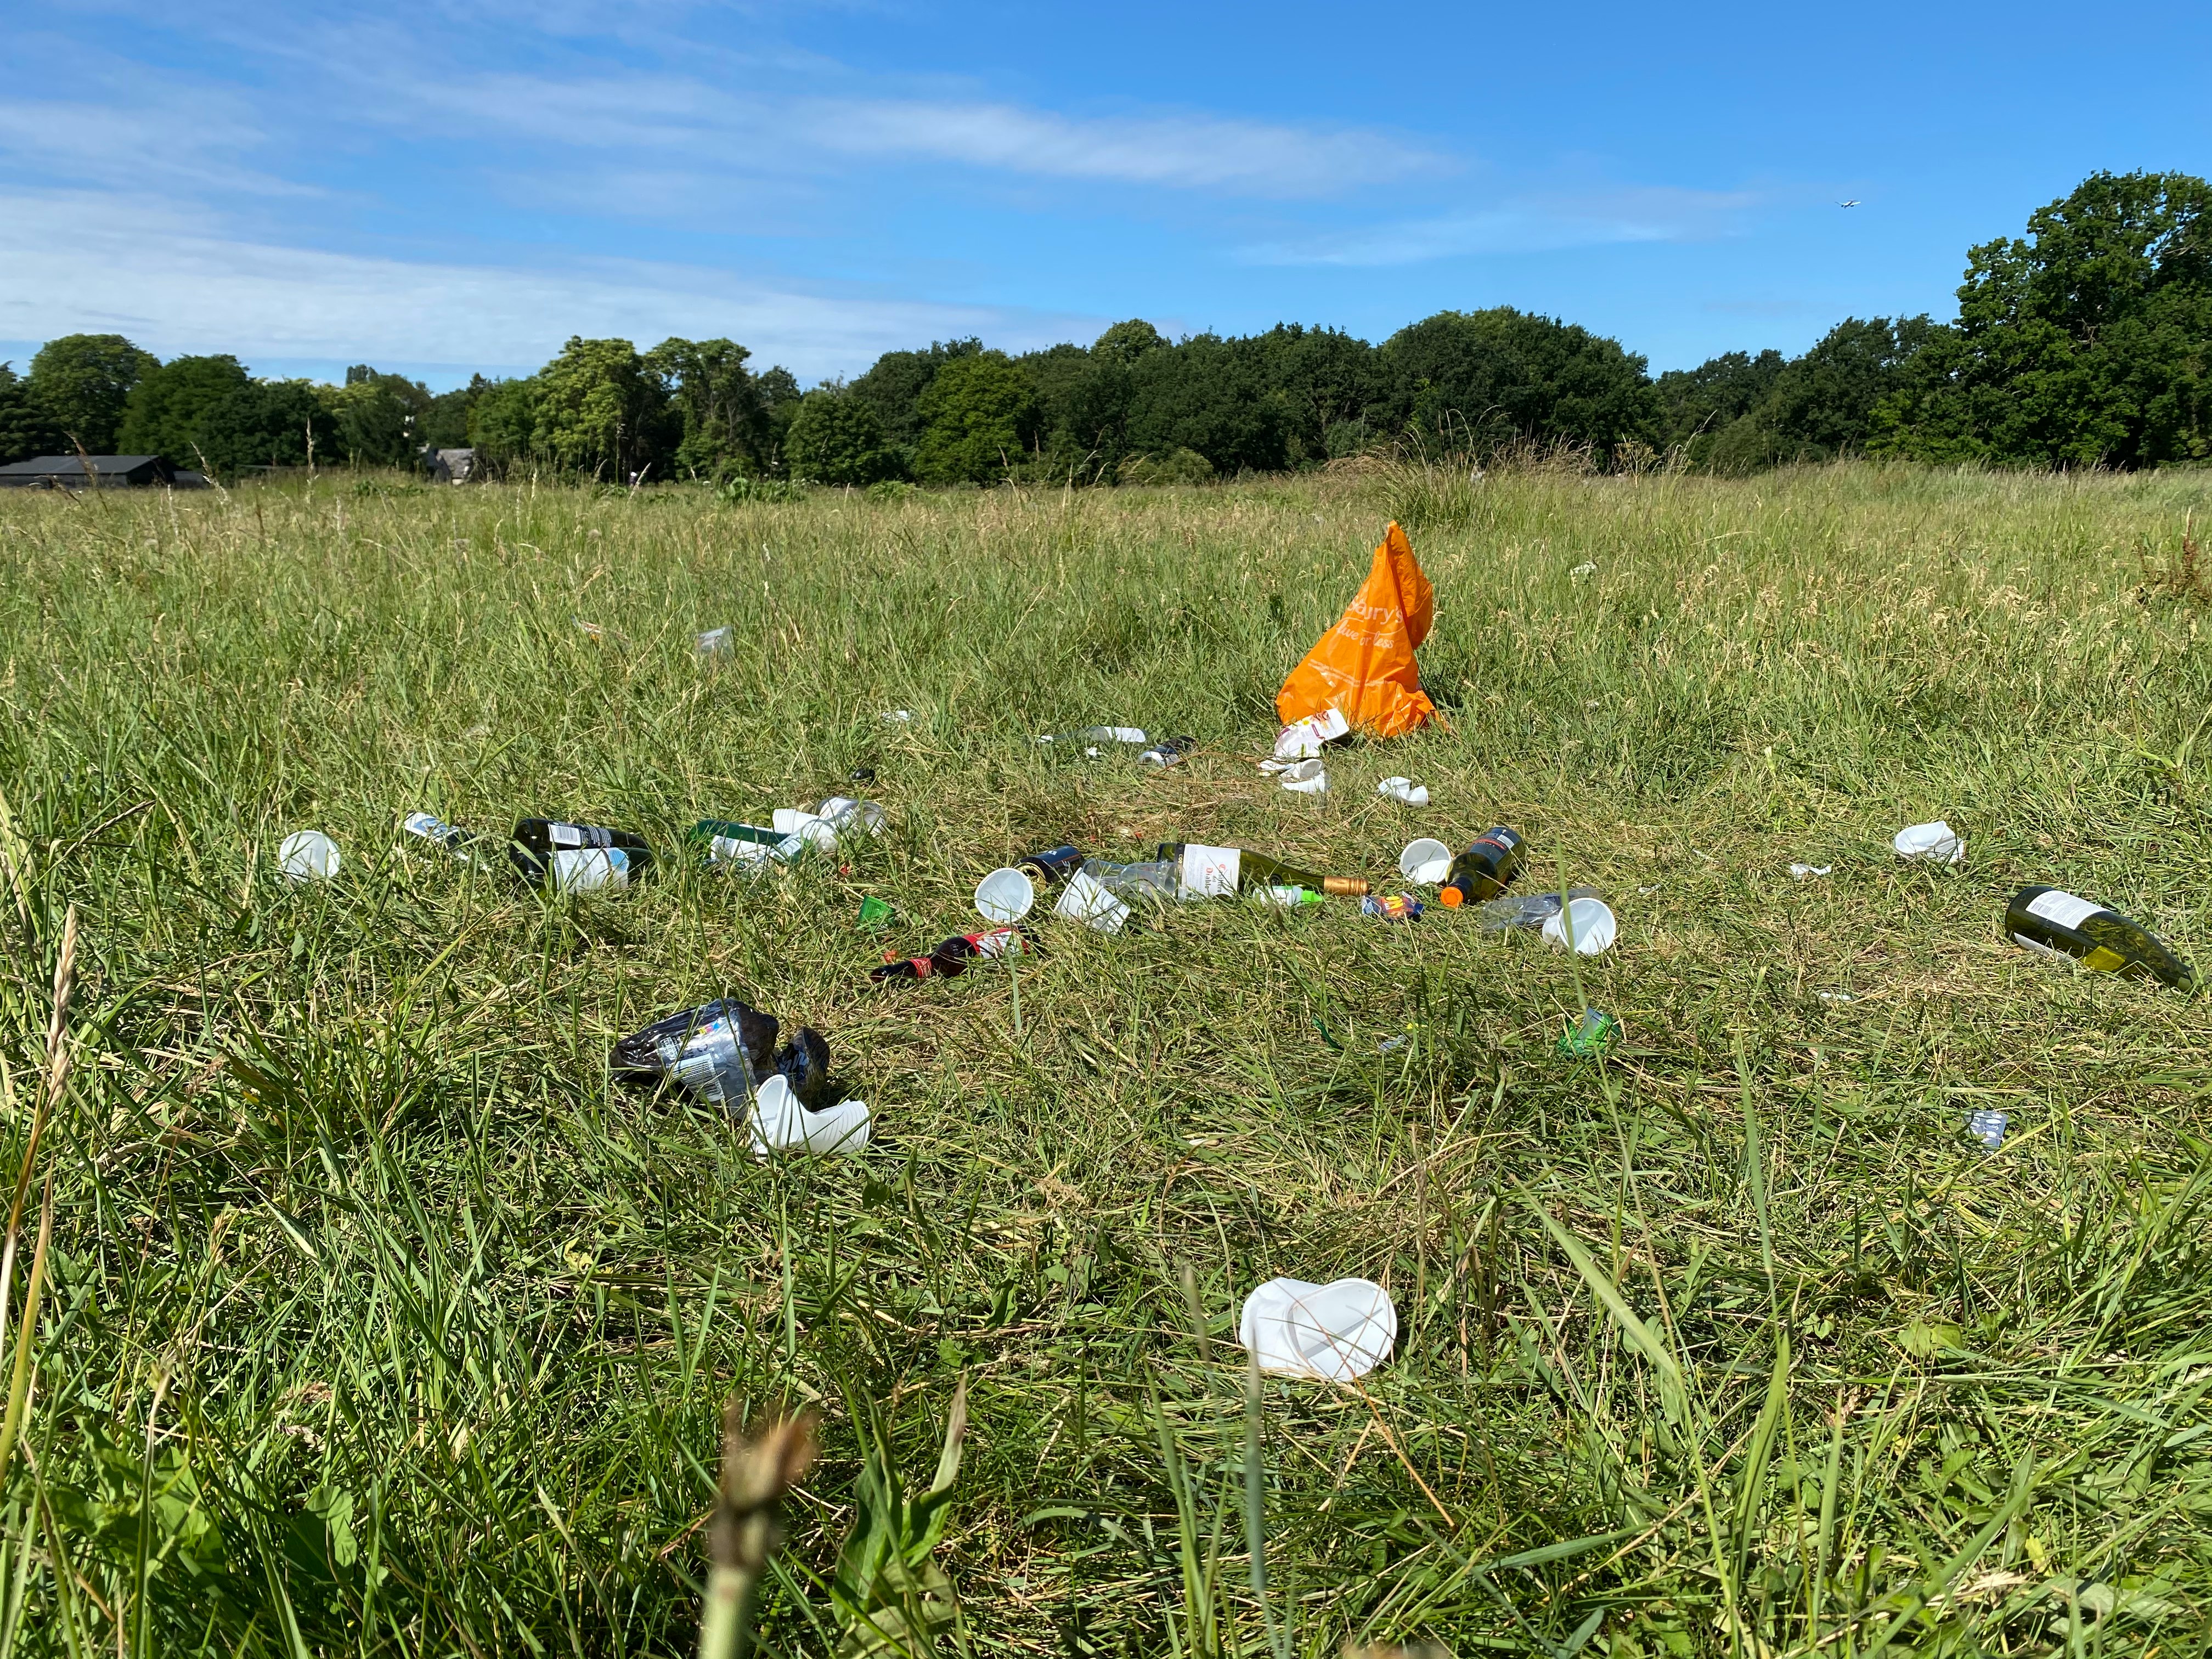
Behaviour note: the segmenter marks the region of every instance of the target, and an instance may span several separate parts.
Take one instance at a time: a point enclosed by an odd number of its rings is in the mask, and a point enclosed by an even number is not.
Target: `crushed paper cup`
[[[1131,914],[1130,907],[1089,874],[1079,870],[1068,878],[1054,907],[1054,915],[1081,923],[1103,933],[1118,933]]]
[[[1894,851],[1903,859],[1956,866],[1963,863],[1966,856],[1965,839],[1942,820],[1902,829],[1893,838]]]
[[[1351,728],[1341,712],[1333,708],[1320,714],[1310,715],[1282,729],[1274,743],[1273,756],[1279,761],[1293,761],[1316,758],[1325,745],[1347,735]]]
[[[776,1152],[855,1153],[866,1146],[870,1132],[870,1110],[866,1102],[850,1099],[820,1111],[808,1111],[792,1091],[787,1079],[780,1073],[767,1079],[754,1097],[750,1115],[750,1137],[756,1157],[763,1159]]]
[[[329,836],[318,830],[303,830],[289,835],[279,846],[278,871],[286,878],[299,884],[329,879],[336,875],[341,862],[340,850]]]
[[[1612,946],[1617,935],[1617,920],[1609,907],[1597,898],[1575,898],[1564,912],[1554,915],[1542,925],[1542,935],[1564,949],[1567,943],[1567,924],[1572,922],[1575,951],[1591,956],[1601,954]]]
[[[1432,885],[1441,884],[1449,877],[1452,859],[1451,850],[1447,844],[1432,838],[1420,838],[1408,843],[1401,852],[1399,866],[1401,874],[1410,882],[1419,884]]]
[[[1790,875],[1794,878],[1801,881],[1815,878],[1824,878],[1832,873],[1833,866],[1817,866],[1793,861],[1788,867]]]
[[[1392,1352],[1397,1334],[1397,1316],[1389,1296],[1380,1285],[1363,1279],[1345,1279],[1323,1285],[1279,1276],[1265,1282],[1247,1297],[1239,1315],[1238,1340],[1264,1372],[1329,1382],[1347,1382],[1367,1374]]]
[[[1394,776],[1381,781],[1377,787],[1378,794],[1412,806],[1425,806],[1430,803],[1429,793],[1425,786],[1415,785],[1408,777]]]
[[[1281,787],[1289,792],[1318,795],[1328,793],[1328,781],[1323,763],[1316,758],[1295,763],[1280,774]]]

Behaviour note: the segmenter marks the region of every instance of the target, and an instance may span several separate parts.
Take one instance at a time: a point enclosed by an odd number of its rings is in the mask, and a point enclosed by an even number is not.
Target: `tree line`
[[[47,343],[22,378],[0,365],[0,461],[52,452],[152,453],[226,476],[258,466],[409,465],[428,449],[469,447],[492,469],[537,468],[613,482],[775,477],[828,484],[1179,482],[1298,469],[1395,446],[1480,459],[1511,447],[1568,448],[1608,469],[1668,463],[1726,474],[1861,453],[1942,463],[2136,468],[2212,459],[2212,185],[2184,173],[2098,174],[2031,216],[2025,234],[1972,248],[1955,319],[1848,318],[1800,356],[1736,352],[1652,378],[1644,358],[1583,327],[1505,307],[1439,313],[1373,344],[1339,330],[1285,324],[1255,336],[1165,337],[1141,319],[1115,324],[1093,342],[1010,355],[969,338],[887,353],[863,374],[804,390],[787,368],[752,369],[748,349],[730,340],[669,340],[642,352],[628,341],[574,339],[537,374],[432,394],[421,383],[359,365],[341,386],[254,379],[230,356],[158,360],[118,336],[73,336]]]

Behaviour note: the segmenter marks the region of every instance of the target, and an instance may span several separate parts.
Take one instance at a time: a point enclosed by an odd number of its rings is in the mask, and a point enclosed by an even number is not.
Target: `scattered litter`
[[[1286,678],[1276,697],[1277,717],[1286,726],[1322,713],[1334,713],[1376,738],[1402,737],[1434,717],[1435,707],[1420,688],[1415,652],[1429,634],[1434,617],[1434,593],[1401,528],[1393,521],[1374,552],[1368,576],[1341,616]]]
[[[1954,866],[1963,863],[1966,855],[1964,837],[1953,830],[1947,822],[1940,821],[1901,829],[1893,838],[1893,847],[1899,858]]]
[[[1036,889],[1029,876],[1018,867],[1006,867],[991,872],[977,884],[973,900],[975,909],[987,921],[1002,924],[1016,923],[1029,913],[1035,901]]]
[[[463,741],[477,741],[490,736],[491,728],[488,723],[481,723],[461,733]]]
[[[1516,877],[1526,860],[1525,838],[1507,826],[1498,825],[1489,828],[1452,861],[1438,902],[1454,909],[1471,899],[1487,901],[1498,896]]]
[[[1134,746],[1144,746],[1149,740],[1144,729],[1100,725],[1085,728],[1072,733],[1041,735],[1037,739],[1038,744],[1059,747],[1080,747],[1088,758],[1099,758],[1108,745],[1116,744]]]
[[[622,890],[650,867],[653,855],[643,837],[628,830],[527,817],[516,823],[508,849],[511,861],[526,880],[562,894],[607,890]]]
[[[805,1026],[778,1050],[779,1021],[737,999],[725,998],[668,1017],[614,1044],[610,1067],[622,1076],[665,1078],[736,1115],[741,1114],[757,1087],[772,1076],[782,1081],[799,1104],[823,1103],[830,1091],[828,1042],[819,1033]]]
[[[910,723],[914,718],[912,712],[904,708],[880,712],[879,718],[886,723],[902,724]]]
[[[580,617],[574,617],[573,620],[576,628],[596,642],[603,642],[610,636],[609,630],[603,626],[588,621]]]
[[[1138,757],[1142,763],[1163,769],[1180,764],[1188,758],[1195,747],[1196,738],[1185,736],[1165,739],[1142,750]]]
[[[1386,1055],[1403,1050],[1411,1040],[1409,1036],[1401,1034],[1380,1040],[1377,1045],[1377,1054]]]
[[[1398,865],[1401,873],[1410,882],[1424,885],[1436,885],[1445,880],[1449,873],[1452,856],[1448,844],[1432,838],[1420,838],[1409,842],[1401,852]]]
[[[699,633],[695,637],[695,651],[701,655],[732,655],[734,649],[734,629],[732,626],[724,625]]]
[[[1273,758],[1280,763],[1317,758],[1327,745],[1342,741],[1349,736],[1350,726],[1340,711],[1333,707],[1293,721],[1280,731],[1273,746]]]
[[[1407,921],[1419,919],[1424,911],[1421,902],[1407,895],[1369,895],[1361,899],[1362,914],[1391,921]]]
[[[1601,1011],[1586,1006],[1579,1020],[1571,1022],[1559,1042],[1559,1052],[1571,1058],[1581,1059],[1599,1057],[1611,1048],[1619,1030],[1618,1021]]]
[[[477,861],[471,851],[482,841],[480,835],[455,827],[427,812],[417,811],[408,814],[400,825],[404,832],[428,843],[463,863],[473,866]]]
[[[969,963],[978,957],[991,959],[1035,954],[1037,946],[1024,929],[1005,927],[978,934],[957,935],[942,940],[927,956],[902,959],[892,957],[871,972],[871,979],[878,982],[935,977],[956,977],[964,973]]]
[[[851,1098],[818,1111],[810,1110],[800,1103],[785,1077],[779,1075],[769,1078],[760,1088],[750,1113],[750,1139],[756,1157],[763,1160],[777,1152],[857,1153],[866,1146],[870,1137],[871,1113],[866,1102]]]
[[[1516,895],[1503,895],[1481,905],[1476,912],[1480,927],[1486,932],[1501,932],[1516,928],[1540,929],[1559,915],[1563,907],[1562,895],[1557,891],[1548,890]],[[1598,899],[1601,896],[1596,888],[1580,886],[1570,889],[1565,897],[1570,902]]]
[[[1377,793],[1411,806],[1419,807],[1428,805],[1430,799],[1429,792],[1425,786],[1415,785],[1408,777],[1395,776],[1382,780],[1377,787]]]
[[[1057,884],[1079,868],[1083,861],[1083,854],[1073,844],[1064,844],[1044,851],[1025,855],[1016,861],[1016,867],[1034,872],[1048,884]]]
[[[874,782],[877,778],[876,768],[866,766],[856,766],[848,774],[848,781],[860,783]]]
[[[1389,1294],[1380,1285],[1363,1279],[1345,1279],[1323,1285],[1279,1276],[1262,1284],[1247,1297],[1240,1312],[1238,1338],[1263,1372],[1343,1382],[1364,1376],[1391,1354],[1397,1333],[1397,1316]]]
[[[319,830],[296,831],[284,838],[279,848],[279,872],[284,878],[298,884],[332,878],[340,866],[341,854],[335,842]]]
[[[1576,952],[1589,956],[1601,954],[1614,943],[1618,925],[1613,913],[1601,900],[1593,897],[1575,898],[1563,911],[1553,916],[1541,926],[1544,938],[1565,948],[1571,926]]]
[[[799,839],[802,845],[829,848],[841,841],[860,835],[880,836],[888,821],[882,807],[873,802],[846,797],[832,797],[811,812],[802,809],[778,808],[772,812],[771,827],[776,836]]]
[[[1131,907],[1110,891],[1086,865],[1070,876],[1054,907],[1054,914],[1109,934],[1120,932],[1131,913]]]
[[[799,836],[733,821],[704,820],[692,825],[685,839],[703,849],[708,865],[714,866],[731,866],[757,872],[773,862],[790,863],[805,850],[808,843]]]
[[[858,912],[856,926],[863,929],[879,929],[892,920],[895,914],[894,908],[889,902],[874,896],[865,896],[861,902]]]
[[[1856,999],[1853,994],[1838,992],[1824,991],[1817,994],[1819,1000],[1830,1005],[1844,1005],[1854,1002]]]
[[[1639,885],[1638,891],[1640,896],[1649,896],[1661,890],[1665,884],[1653,884],[1649,885]]]
[[[1993,1153],[2001,1149],[2008,1122],[2008,1114],[1994,1109],[1978,1109],[1969,1112],[1966,1126],[1969,1134],[1980,1142],[1987,1152]]]
[[[1274,884],[1256,890],[1252,896],[1255,901],[1285,909],[1297,909],[1322,904],[1325,896],[1313,889],[1299,885]]]
[[[1585,562],[1572,568],[1568,573],[1571,579],[1578,581],[1596,574],[1599,568],[1595,562]]]
[[[1802,881],[1811,878],[1827,877],[1832,873],[1833,866],[1814,866],[1810,864],[1793,862],[1789,866],[1789,872],[1793,878]]]
[[[1319,758],[1296,763],[1284,770],[1280,777],[1281,787],[1288,792],[1317,795],[1327,793],[1329,786],[1328,776],[1323,763]]]
[[[2075,959],[2089,969],[2154,979],[2186,992],[2198,985],[2197,971],[2144,927],[2117,911],[2047,885],[2031,885],[2021,890],[2007,904],[2003,924],[2006,933],[2015,943],[2034,951]]]

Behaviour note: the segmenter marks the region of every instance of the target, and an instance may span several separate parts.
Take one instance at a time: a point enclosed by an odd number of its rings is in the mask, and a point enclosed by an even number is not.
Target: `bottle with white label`
[[[2192,990],[2199,983],[2195,970],[2143,927],[2114,910],[2050,886],[2031,885],[2014,896],[2006,907],[2004,927],[2011,940],[2032,951],[2073,957],[2092,969],[2133,976],[2152,977],[2177,988]]]
[[[1364,878],[1322,876],[1251,849],[1190,843],[1165,843],[1159,848],[1158,860],[1174,864],[1183,897],[1191,899],[1239,894],[1257,895],[1275,885],[1303,887],[1334,896],[1360,897],[1369,893],[1370,884]]]
[[[559,893],[621,890],[650,868],[653,858],[644,837],[627,830],[538,818],[519,820],[510,839],[509,857],[516,870],[534,884],[549,886]]]

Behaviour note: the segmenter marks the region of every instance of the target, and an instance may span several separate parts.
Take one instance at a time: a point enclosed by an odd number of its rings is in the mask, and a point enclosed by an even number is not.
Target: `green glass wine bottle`
[[[2191,991],[2199,983],[2196,970],[2143,927],[2115,910],[2045,885],[2030,885],[2014,896],[2007,905],[2003,927],[2013,941],[2033,951],[2073,957],[2092,969],[2125,975],[2152,977],[2177,988]]]

